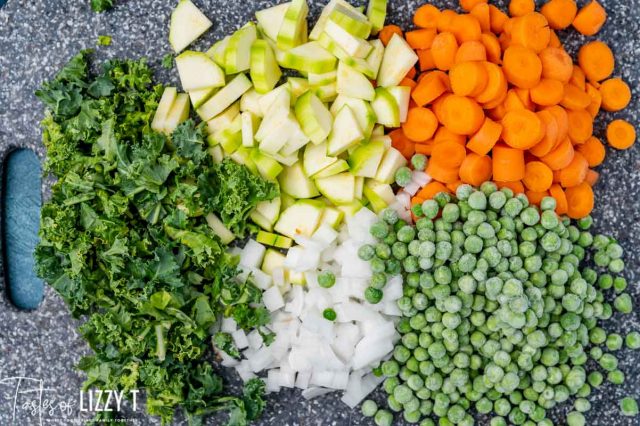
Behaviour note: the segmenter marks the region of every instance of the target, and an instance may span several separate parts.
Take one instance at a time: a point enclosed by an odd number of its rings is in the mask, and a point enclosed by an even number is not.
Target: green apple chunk
[[[189,115],[190,108],[190,104],[189,95],[185,93],[181,94],[178,94],[167,116],[165,123],[164,129],[164,133],[171,134],[178,126],[180,124],[188,119]]]
[[[309,10],[306,0],[292,0],[286,11],[283,20],[278,32],[276,41],[278,48],[286,51],[306,42],[307,37],[306,24],[306,20]]]
[[[343,50],[349,55],[358,58],[366,58],[372,49],[372,46],[368,43],[366,39],[354,36],[338,24],[331,20],[328,20],[325,26],[325,33]]]
[[[387,127],[399,127],[401,123],[400,118],[400,109],[395,97],[384,87],[379,87],[375,89],[376,95],[371,105],[372,108],[375,112],[377,123]]]
[[[395,196],[391,185],[379,182],[375,180],[369,179],[365,182],[363,194],[370,203],[373,210],[377,213],[383,210],[395,201]]]
[[[259,151],[259,149],[254,149],[251,153],[251,158],[256,166],[258,172],[264,179],[269,180],[275,180],[280,173],[282,172],[283,168],[276,160],[265,154]]]
[[[373,49],[365,59],[360,58],[350,57],[342,59],[346,64],[351,66],[358,71],[362,73],[368,78],[373,80],[377,78],[377,77],[384,53],[384,46],[379,39],[369,41]]]
[[[261,267],[262,271],[271,276],[276,269],[283,269],[283,267],[286,256],[280,252],[276,250],[272,249],[266,249],[265,253]]]
[[[282,173],[277,177],[280,184],[281,191],[298,199],[313,198],[320,195],[313,181],[308,178],[304,172],[300,160],[291,166],[285,168]]]
[[[301,126],[304,132],[314,144],[319,144],[325,140],[331,131],[333,119],[332,115],[322,101],[312,92],[308,91],[297,100],[295,107],[295,112],[297,119]]]
[[[344,213],[336,208],[326,206],[321,219],[321,224],[327,224],[335,229],[337,229],[342,222],[344,218]]]
[[[225,54],[226,48],[231,37],[232,36],[225,36],[223,39],[219,40],[212,45],[210,49],[206,53],[206,55],[213,59],[216,64],[223,68],[225,67]]]
[[[151,126],[152,129],[157,132],[163,132],[165,128],[167,118],[172,107],[177,97],[177,89],[174,87],[166,87],[164,90],[155,113]]]
[[[394,148],[388,148],[384,155],[375,177],[376,180],[383,183],[390,184],[395,181],[395,174],[397,170],[407,164],[407,160],[399,151]]]
[[[207,151],[212,158],[214,162],[214,163],[218,163],[222,162],[224,158],[224,154],[222,148],[218,145],[207,148]]]
[[[309,143],[309,139],[303,131],[293,113],[289,113],[290,121],[291,124],[289,134],[286,143],[282,148],[279,153],[281,155],[286,157],[295,155],[296,157],[299,150]]]
[[[362,199],[363,197],[363,191],[365,178],[361,176],[357,176],[356,175],[355,180],[354,199]]]
[[[375,177],[385,152],[385,146],[383,142],[371,140],[370,142],[359,146],[350,156],[348,161],[350,166],[350,171],[356,176],[371,178]]]
[[[300,200],[282,212],[278,221],[274,227],[275,231],[283,235],[293,239],[298,235],[311,236],[318,226],[324,210],[325,206],[322,201],[312,200]]]
[[[363,205],[361,201],[359,200],[355,200],[350,203],[336,206],[346,217],[353,217],[356,213],[362,209]]]
[[[255,210],[268,220],[273,224],[276,222],[279,216],[281,208],[281,201],[280,197],[277,197],[272,200],[267,201],[263,201],[257,204]]]
[[[322,102],[332,102],[336,99],[337,95],[337,83],[335,82],[320,86],[317,86],[313,88],[314,93],[317,95]]]
[[[263,34],[275,42],[277,39],[278,34],[286,13],[291,3],[292,2],[287,2],[256,12],[256,18],[259,27]]]
[[[387,11],[387,0],[369,0],[369,1],[366,13],[367,16],[372,25],[372,34],[375,35],[383,28],[386,17]]]
[[[328,19],[331,14],[338,4],[342,4],[351,7],[349,4],[342,0],[330,0],[328,4],[324,7],[317,21],[309,35],[309,40],[318,40],[321,35],[324,31],[325,26]]]
[[[319,86],[335,82],[337,81],[337,70],[335,70],[325,73],[315,74],[317,73],[309,73],[308,78],[308,83],[313,86]]]
[[[319,172],[330,166],[339,159],[336,157],[330,157],[326,155],[327,149],[326,141],[318,145],[308,144],[305,148],[303,156],[303,168],[307,177],[312,177]]]
[[[288,68],[308,73],[324,73],[332,71],[336,68],[336,58],[329,52],[321,46],[318,42],[312,41],[293,48],[285,53],[283,60],[283,65]]]
[[[335,118],[333,127],[328,139],[328,147],[327,154],[330,156],[337,156],[352,146],[358,143],[364,139],[364,135],[356,118],[351,109],[348,105],[344,105],[337,114]]]
[[[252,150],[242,146],[238,146],[235,150],[229,157],[234,161],[239,164],[246,166],[252,173],[258,173],[257,168],[255,164],[251,158],[251,154]]]
[[[286,249],[292,247],[293,241],[291,238],[276,234],[264,231],[259,231],[256,237],[257,242],[265,245]]]
[[[295,204],[296,200],[295,198],[281,191],[280,196],[281,202],[281,206],[280,210],[282,211],[286,209],[292,205]]]
[[[244,112],[241,114],[242,128],[241,127],[242,135],[242,145],[245,147],[253,147],[255,143],[254,136],[260,122],[260,118],[254,115],[250,112]]]
[[[342,28],[354,36],[360,38],[365,39],[369,38],[372,29],[372,25],[364,14],[352,7],[346,7],[339,3],[329,15],[329,20]]]
[[[300,96],[301,96],[305,93],[310,89],[310,85],[307,79],[300,77],[288,77],[287,80],[290,89],[292,106],[296,103]]]
[[[349,166],[347,162],[343,159],[339,159],[332,164],[326,167],[319,172],[314,175],[314,178],[322,178],[332,176],[343,172],[348,170]]]
[[[351,110],[354,114],[362,131],[365,139],[366,138],[370,137],[376,122],[376,115],[370,103],[361,99],[360,99],[339,95],[332,104],[330,110],[333,115],[337,115],[340,110],[344,105],[348,105]]]
[[[397,34],[394,34],[386,47],[378,75],[378,86],[386,87],[397,86],[409,71],[418,62],[418,56],[405,40]]]
[[[337,90],[338,94],[350,97],[372,101],[375,96],[375,91],[371,82],[362,74],[343,62],[340,62],[338,66],[337,75]]]
[[[224,244],[228,244],[235,239],[235,235],[230,231],[216,215],[210,212],[206,217],[206,221],[209,226],[213,231],[221,240]]]
[[[266,231],[272,232],[273,228],[273,223],[272,223],[261,214],[258,212],[254,210],[249,216],[252,221]]]
[[[220,87],[225,85],[225,78],[224,73],[220,67],[208,56],[204,53],[191,51],[185,51],[176,57],[176,64],[183,89],[187,91],[216,87]]]
[[[197,110],[198,113],[203,120],[207,121],[214,117],[226,109],[235,102],[248,90],[252,87],[251,81],[243,74],[238,74],[234,79],[221,89]]]
[[[265,116],[260,106],[259,101],[262,95],[258,93],[255,89],[251,89],[244,94],[241,98],[239,105],[240,111],[246,112],[250,112],[256,116],[261,117]]]
[[[219,89],[214,87],[207,88],[194,90],[188,92],[193,108],[196,109],[200,107],[205,102]]]
[[[169,42],[176,53],[180,52],[198,38],[212,26],[212,22],[189,0],[180,0],[173,12],[171,16],[169,35]]]
[[[399,109],[399,118],[401,123],[405,122],[407,118],[410,100],[411,88],[406,86],[395,86],[393,87],[388,87],[387,89],[392,96],[394,97]]]
[[[240,72],[244,72],[249,70],[251,63],[252,46],[257,37],[257,33],[255,25],[252,23],[249,24],[240,29],[233,34],[230,39],[225,50],[225,70],[226,74],[235,74]]]
[[[319,178],[315,180],[316,186],[322,195],[323,195],[333,203],[336,204],[346,204],[351,202],[354,200],[355,188],[355,178],[350,172],[346,172],[323,178]]]
[[[238,101],[230,106],[222,112],[213,118],[207,121],[207,125],[208,131],[210,135],[214,135],[219,133],[224,130],[230,127],[238,115],[240,110]]]
[[[256,40],[251,48],[251,68],[250,73],[255,89],[260,93],[266,93],[273,89],[280,79],[282,73],[276,61],[273,51],[268,43],[263,40]]]

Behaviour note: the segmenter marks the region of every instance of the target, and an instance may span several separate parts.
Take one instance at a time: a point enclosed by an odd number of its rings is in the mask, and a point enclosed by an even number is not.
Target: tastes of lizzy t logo
[[[133,390],[128,393],[112,390],[95,390],[81,391],[76,395],[64,397],[60,397],[56,389],[48,386],[43,379],[19,376],[0,378],[0,420],[7,421],[15,425],[35,425],[42,426],[48,424],[84,424],[90,421],[97,413],[110,413],[117,414],[123,410],[125,404],[129,404],[127,408],[135,412],[138,407],[138,390]],[[114,422],[136,424],[136,419],[124,419],[120,418]]]

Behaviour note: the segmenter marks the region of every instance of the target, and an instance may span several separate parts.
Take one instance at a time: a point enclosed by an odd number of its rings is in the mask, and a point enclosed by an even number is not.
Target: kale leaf
[[[91,7],[94,12],[101,13],[111,9],[113,6],[113,0],[91,0]]]

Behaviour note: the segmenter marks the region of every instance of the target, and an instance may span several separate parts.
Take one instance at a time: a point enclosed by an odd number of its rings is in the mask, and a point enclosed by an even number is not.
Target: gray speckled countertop
[[[176,74],[159,69],[160,58],[170,51],[167,39],[168,19],[175,0],[115,0],[117,7],[111,12],[99,15],[91,12],[87,0],[8,0],[7,5],[0,9],[0,160],[15,147],[31,148],[43,156],[38,123],[42,116],[42,107],[32,94],[42,81],[50,78],[78,50],[94,46],[98,35],[113,35],[113,45],[96,49],[98,58],[147,56],[158,71],[158,82],[175,81]],[[8,301],[0,274],[0,416],[0,425],[80,424],[88,415],[79,412],[77,406],[63,413],[64,403],[78,404],[82,375],[74,371],[74,364],[89,350],[75,332],[78,323],[69,316],[63,302],[48,288],[41,307],[35,312],[19,312]],[[599,168],[601,180],[597,187],[597,206],[594,213],[596,231],[614,234],[626,249],[627,276],[636,304],[640,305],[640,143],[625,152],[609,150],[605,164]],[[617,63],[615,74],[623,77],[634,90],[633,102],[626,111],[618,115],[640,126],[640,0],[602,0],[610,16],[606,25],[598,37],[608,42],[615,52]],[[349,425],[372,424],[356,410],[350,410],[340,402],[338,395],[330,395],[306,402],[297,391],[287,390],[268,396],[268,408],[258,425]],[[606,384],[592,393],[593,408],[587,416],[589,425],[640,425],[640,419],[623,418],[619,415],[618,399],[629,394],[640,400],[640,354],[624,350],[618,355],[627,380],[621,388]],[[276,2],[264,0],[194,0],[214,22],[214,27],[195,47],[206,48],[215,40],[244,24],[256,11]],[[44,388],[43,401],[51,401],[52,411],[30,413],[18,403],[14,417],[12,407],[17,381],[8,379],[19,376],[41,380]],[[425,1],[407,0],[391,0],[389,22],[406,25],[413,10]],[[612,328],[622,333],[640,329],[640,308],[635,313],[624,317],[617,314],[611,324]],[[146,417],[139,406],[136,413],[129,404],[123,415],[130,420],[127,424],[150,425],[158,422]],[[561,35],[573,52],[585,40],[573,31]],[[603,126],[612,115],[605,114],[597,119],[596,135],[603,136]],[[312,1],[312,15],[316,17],[324,2]],[[457,1],[432,0],[438,6],[455,6]],[[23,381],[21,390],[33,389],[40,383]],[[211,425],[224,424],[221,416],[208,420]],[[234,372],[226,372],[226,377],[237,384]],[[486,419],[478,424],[487,425]]]

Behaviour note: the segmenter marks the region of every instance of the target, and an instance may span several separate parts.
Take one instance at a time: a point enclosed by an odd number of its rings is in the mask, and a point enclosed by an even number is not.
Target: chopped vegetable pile
[[[483,414],[492,414],[491,426],[523,423],[550,424],[545,412],[575,395],[574,410],[567,417],[569,425],[585,424],[583,415],[590,407],[587,397],[603,380],[602,369],[611,383],[622,384],[625,375],[617,369],[618,361],[613,353],[623,346],[623,337],[605,332],[602,322],[612,316],[612,308],[604,293],[613,286],[616,296],[612,307],[625,315],[632,311],[632,300],[625,290],[627,283],[619,274],[623,271],[622,249],[611,237],[590,234],[591,218],[587,217],[573,224],[555,214],[556,200],[550,197],[542,198],[539,210],[522,194],[515,196],[510,188],[498,189],[494,183],[486,182],[477,190],[467,184],[459,185],[454,199],[443,191],[413,211],[418,218],[415,227],[400,219],[394,210],[387,210],[369,230],[379,243],[360,247],[359,257],[370,262],[374,274],[366,294],[371,303],[378,301],[389,277],[401,271],[405,282],[404,296],[397,301],[403,316],[396,328],[403,335],[391,358],[381,365],[388,406],[393,411],[402,412],[405,420],[413,424],[433,414],[446,424],[473,425],[470,407]],[[392,415],[385,409],[377,410],[374,402],[366,402],[362,408],[364,415],[374,416],[378,425],[391,425]],[[590,358],[599,363],[600,369],[595,370],[585,364]],[[592,259],[601,272],[586,266],[587,259]],[[623,402],[623,412],[633,411],[632,403]],[[626,340],[634,346],[637,335],[629,334]],[[427,419],[420,423],[425,426],[435,424]]]
[[[42,207],[41,241],[36,250],[37,273],[59,292],[75,316],[87,315],[79,330],[96,354],[83,358],[79,366],[88,376],[85,385],[108,389],[146,389],[148,411],[169,423],[176,407],[182,407],[192,421],[211,411],[230,410],[230,425],[242,425],[262,412],[264,383],[249,381],[241,398],[224,395],[221,380],[205,357],[210,344],[209,330],[221,315],[233,317],[244,330],[258,329],[269,322],[269,313],[259,305],[262,293],[249,281],[235,281],[237,258],[228,254],[224,245],[205,221],[204,215],[216,213],[237,236],[245,235],[247,216],[257,203],[278,196],[277,188],[230,160],[215,165],[206,151],[203,128],[187,120],[169,138],[150,129],[162,88],[151,86],[151,70],[141,61],[109,61],[96,76],[89,73],[88,52],[82,52],[36,93],[48,108],[43,124],[43,140],[48,152],[45,167],[59,179],[52,189],[51,200]]]

